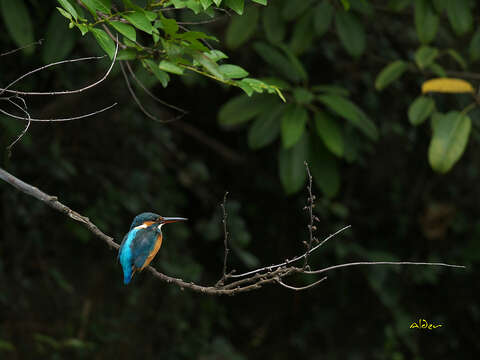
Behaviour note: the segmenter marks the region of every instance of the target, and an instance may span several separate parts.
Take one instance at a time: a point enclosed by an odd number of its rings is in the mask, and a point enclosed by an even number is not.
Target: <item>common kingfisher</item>
[[[136,271],[141,271],[149,265],[161,247],[162,241],[162,234],[161,229],[164,224],[187,220],[186,218],[178,217],[163,217],[157,214],[149,212],[145,212],[138,215],[134,218],[129,231],[125,236],[121,244],[118,255],[118,259],[122,267],[124,275],[124,285],[130,282]]]

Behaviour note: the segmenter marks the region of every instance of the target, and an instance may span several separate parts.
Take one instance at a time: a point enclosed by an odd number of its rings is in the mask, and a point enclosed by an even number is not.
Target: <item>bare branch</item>
[[[290,260],[287,260],[281,263],[273,265],[260,268],[247,272],[240,274],[233,274],[229,276],[232,278],[238,278],[248,276],[257,273],[269,271],[269,272],[281,267],[289,265],[297,261],[305,258],[306,254],[307,253],[297,256]],[[314,247],[310,250],[310,254],[316,250],[326,242],[347,229],[351,227],[351,225],[347,225],[334,233],[330,235],[326,238],[319,244]]]
[[[300,287],[296,287],[288,285],[283,282],[279,279],[277,279],[277,283],[278,283],[282,286],[291,290],[298,291],[300,291],[315,287],[317,285],[327,279],[327,277],[326,276],[313,283],[306,286]]]
[[[313,208],[314,206],[315,197],[312,193],[312,178],[309,167],[307,161],[303,161],[306,168],[308,179],[307,192],[308,190],[307,205],[304,209],[309,211],[309,218],[310,222],[308,226],[309,236],[309,241],[305,243],[306,248],[307,250],[305,254],[303,268],[306,269],[308,265],[308,259],[312,245],[314,241],[314,232],[316,229],[314,222]]]
[[[106,242],[110,247],[118,250],[119,246],[112,237],[105,234],[94,224],[86,217],[71,209],[59,201],[57,197],[49,195],[35,187],[17,178],[0,167],[0,178],[19,190],[45,203],[56,210],[65,214],[85,227],[96,236]],[[212,286],[203,286],[177,278],[171,277],[161,273],[152,266],[148,266],[148,270],[157,278],[168,283],[174,284],[182,289],[187,288],[200,293],[212,295],[234,295],[241,292],[246,292],[261,288],[264,284],[275,283],[276,279],[279,275],[258,277],[255,282],[242,286],[237,286],[234,288],[227,288],[226,286],[219,288]],[[282,277],[295,271],[294,269],[282,269]]]
[[[111,71],[115,63],[116,58],[118,53],[118,43],[117,41],[115,53],[109,68],[102,78],[93,83],[79,89],[75,90],[58,91],[48,92],[28,92],[13,90],[9,90],[9,88],[18,82],[26,77],[50,67],[62,64],[75,62],[82,61],[93,60],[97,60],[102,58],[105,56],[97,57],[88,57],[76,59],[65,60],[49,64],[46,65],[33,70],[21,76],[9,84],[4,88],[0,88],[0,95],[4,93],[4,92],[11,93],[18,95],[26,95],[30,96],[39,95],[63,95],[79,93],[94,87],[102,82],[107,78]]]
[[[0,109],[0,113],[2,113],[5,115],[15,119],[24,120],[35,122],[63,122],[77,120],[82,119],[93,116],[108,110],[112,108],[117,105],[117,103],[113,103],[113,104],[99,110],[86,114],[78,116],[65,118],[40,119],[27,117],[23,117],[12,114],[2,109]],[[2,100],[1,97],[0,100]]]
[[[41,45],[42,44],[44,39],[40,39],[36,41],[23,46],[0,54],[0,57],[10,55],[31,46]]]
[[[220,206],[222,210],[222,219],[224,235],[224,254],[223,269],[223,273],[221,279],[217,282],[216,286],[222,286],[225,282],[225,281],[229,276],[226,271],[227,267],[227,261],[229,250],[228,245],[228,241],[229,233],[227,227],[227,222],[226,201],[228,193],[227,191],[224,195],[223,201],[220,205]]]
[[[26,103],[24,99],[16,95],[7,100],[15,106],[19,108],[22,112],[24,112],[27,117],[27,122],[25,127],[22,131],[12,143],[6,147],[8,157],[11,157],[11,150],[16,143],[25,135],[29,128],[31,123],[31,118],[29,113],[27,107]],[[17,98],[22,101],[22,106],[16,103],[12,100],[13,98]]]
[[[142,112],[149,118],[154,121],[158,122],[163,123],[169,122],[169,120],[162,120],[158,118],[146,110],[145,108],[135,93],[132,87],[129,79],[124,67],[123,62],[124,61],[120,61],[121,70],[125,80],[128,89],[133,99]]]
[[[151,92],[145,86],[136,76],[128,61],[125,61],[127,67],[131,76],[142,89],[148,95],[153,99],[163,105],[178,111],[184,114],[188,114],[188,111],[185,110],[174,105],[168,103],[161,99],[157,97]]]
[[[353,266],[366,265],[411,265],[432,266],[439,266],[457,268],[466,268],[465,266],[459,265],[455,265],[443,263],[418,262],[406,262],[402,261],[396,262],[370,262],[355,262],[336,265],[325,268],[318,270],[308,271],[304,271],[305,274],[317,274],[321,273],[340,268]]]
[[[215,286],[204,286],[196,284],[192,282],[187,282],[182,279],[170,277],[161,273],[152,266],[147,268],[155,277],[165,282],[174,284],[182,289],[187,288],[200,293],[212,295],[233,295],[258,289],[267,284],[277,283],[286,288],[296,291],[306,290],[317,285],[326,279],[325,277],[309,285],[302,287],[296,287],[288,285],[283,282],[283,278],[295,274],[317,274],[338,268],[361,265],[418,265],[443,266],[457,268],[466,268],[462,266],[441,263],[409,262],[360,262],[341,264],[314,271],[306,270],[305,268],[293,267],[290,264],[307,256],[307,252],[289,261],[269,267],[261,268],[245,274],[240,274],[245,278],[226,284],[218,284]],[[19,190],[44,202],[53,208],[67,215],[74,220],[80,223],[95,235],[103,240],[112,248],[118,249],[119,245],[115,242],[113,238],[105,234],[94,224],[90,220],[58,201],[57,197],[48,195],[37,188],[22,181],[0,168],[0,178],[13,186]],[[223,273],[227,281],[226,267],[227,250],[224,259]],[[312,248],[310,252],[315,250],[328,240],[328,238],[321,243]],[[329,236],[330,238],[351,226],[348,226]],[[227,249],[227,236],[224,241],[225,248]],[[223,208],[225,204],[227,194],[225,194]],[[224,231],[226,232],[226,222],[224,222]],[[228,278],[235,277],[228,273]],[[226,220],[226,212],[224,212],[224,220]],[[248,277],[244,276],[252,275]]]

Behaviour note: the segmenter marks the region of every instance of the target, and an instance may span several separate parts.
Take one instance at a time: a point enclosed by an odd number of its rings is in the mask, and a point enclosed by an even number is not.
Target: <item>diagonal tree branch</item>
[[[187,282],[182,279],[168,276],[160,272],[150,265],[147,269],[155,277],[170,284],[173,284],[183,289],[187,288],[193,291],[205,294],[214,295],[233,295],[258,289],[267,284],[277,283],[286,288],[297,291],[308,289],[318,284],[327,278],[323,278],[309,285],[301,287],[296,287],[288,285],[283,282],[283,278],[295,274],[316,274],[333,270],[338,268],[359,265],[422,265],[437,266],[457,268],[466,268],[463,266],[440,263],[410,262],[361,262],[342,264],[328,267],[318,270],[307,270],[303,268],[290,266],[292,262],[305,258],[324,243],[331,237],[347,228],[347,227],[330,236],[304,254],[296,257],[292,260],[269,267],[257,269],[252,272],[241,274],[244,278],[236,281],[225,284],[216,284],[216,286],[204,286],[196,284],[192,282]],[[37,199],[45,203],[54,209],[68,216],[79,223],[105,242],[112,248],[118,250],[119,246],[112,238],[101,231],[90,219],[71,209],[59,201],[57,197],[49,195],[37,188],[19,179],[0,167],[0,179],[14,187],[20,191]]]

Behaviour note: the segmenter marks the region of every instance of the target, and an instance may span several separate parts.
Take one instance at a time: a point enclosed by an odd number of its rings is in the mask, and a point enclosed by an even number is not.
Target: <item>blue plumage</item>
[[[122,267],[124,275],[124,284],[129,284],[133,276],[137,270],[141,271],[145,267],[151,262],[161,246],[162,238],[161,227],[165,224],[175,222],[188,220],[185,218],[168,218],[152,213],[142,213],[134,218],[129,231],[125,236],[121,244],[118,255],[118,259]]]
[[[125,236],[122,242],[119,252],[118,258],[121,264],[124,274],[124,284],[128,284],[133,276],[133,269],[132,267],[134,256],[132,249],[132,244],[136,234],[140,229],[131,229]]]

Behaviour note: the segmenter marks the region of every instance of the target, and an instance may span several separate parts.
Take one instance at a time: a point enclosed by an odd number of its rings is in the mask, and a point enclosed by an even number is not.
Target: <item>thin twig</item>
[[[321,269],[317,270],[309,271],[304,271],[305,274],[317,274],[321,273],[335,269],[346,267],[364,265],[406,265],[439,266],[457,268],[466,268],[465,266],[459,265],[455,265],[443,263],[416,262],[407,262],[401,261],[399,262],[355,262],[336,265]]]
[[[106,73],[100,79],[93,83],[79,89],[73,90],[60,91],[46,92],[28,92],[13,90],[9,90],[9,88],[24,78],[35,73],[43,70],[50,67],[62,64],[75,62],[82,61],[93,60],[97,60],[102,58],[105,56],[97,57],[90,57],[75,59],[65,60],[53,63],[51,63],[33,70],[21,76],[9,84],[4,88],[0,88],[0,95],[5,92],[20,95],[26,95],[30,96],[41,95],[63,95],[79,93],[94,87],[102,82],[107,78],[111,71],[115,63],[116,58],[118,53],[118,43],[117,43],[114,55],[111,63]]]
[[[166,123],[176,119],[172,119],[164,120],[158,118],[146,110],[145,108],[135,93],[132,87],[129,79],[124,67],[123,62],[124,61],[120,61],[121,70],[124,77],[127,88],[133,99],[142,112],[149,118],[154,121],[162,123]]]
[[[170,104],[163,100],[157,97],[151,92],[145,86],[136,76],[128,61],[124,61],[128,69],[131,76],[142,89],[148,95],[153,99],[163,105],[178,111],[184,114],[188,114],[188,111],[174,105]]]
[[[40,119],[27,117],[23,117],[19,116],[9,113],[4,110],[0,109],[0,113],[2,113],[7,116],[17,119],[21,120],[25,120],[35,122],[63,122],[77,120],[89,117],[101,113],[110,109],[117,105],[117,103],[113,103],[113,104],[99,110],[86,114],[78,116],[65,118]]]
[[[10,55],[14,53],[29,47],[32,46],[38,45],[42,45],[44,39],[40,39],[36,41],[23,46],[0,54],[0,57]]]
[[[229,276],[232,278],[238,278],[248,276],[257,273],[269,271],[272,271],[280,267],[289,265],[301,259],[305,258],[306,254],[305,252],[304,254],[297,256],[290,260],[287,260],[281,263],[256,269],[251,271],[240,274],[233,274]],[[347,225],[334,233],[330,235],[326,238],[319,244],[313,247],[310,251],[310,254],[316,250],[326,242],[347,229],[351,227],[351,225]]]
[[[7,156],[10,157],[12,153],[11,150],[16,143],[25,135],[29,128],[31,123],[31,119],[26,103],[24,99],[16,95],[11,98],[17,98],[21,100],[23,107],[14,102],[12,99],[9,99],[9,102],[20,109],[20,110],[24,112],[27,117],[27,122],[25,127],[12,143],[6,147],[7,152]]]
[[[283,282],[279,279],[277,279],[277,283],[278,283],[282,286],[291,290],[298,291],[306,290],[307,289],[312,288],[322,282],[328,278],[326,276],[315,282],[314,283],[301,287],[296,287],[288,285]]]
[[[314,230],[316,230],[314,223],[313,207],[314,207],[315,196],[312,193],[312,178],[309,167],[307,161],[303,161],[306,168],[308,179],[307,191],[308,191],[307,205],[304,209],[309,211],[309,218],[310,222],[308,226],[309,236],[309,241],[304,243],[307,250],[305,255],[303,268],[306,269],[308,265],[308,259],[310,252],[314,239]]]
[[[224,196],[223,201],[220,205],[220,206],[222,210],[222,220],[224,236],[224,254],[223,269],[223,273],[221,279],[217,282],[216,286],[220,286],[224,285],[225,281],[228,277],[227,272],[227,261],[229,250],[228,245],[228,241],[229,233],[227,227],[227,218],[228,216],[226,210],[226,203],[228,192],[225,192]]]

